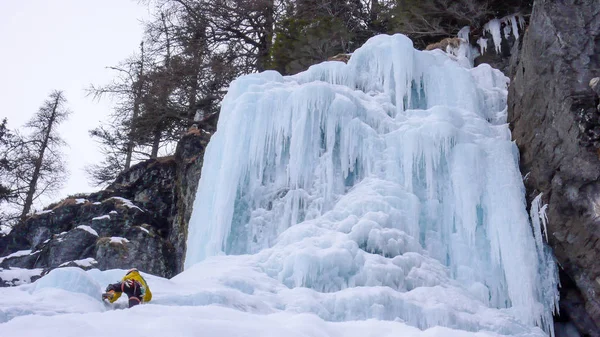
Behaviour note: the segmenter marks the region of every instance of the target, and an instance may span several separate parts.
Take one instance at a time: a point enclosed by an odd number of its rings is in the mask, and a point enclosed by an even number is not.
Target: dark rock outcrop
[[[212,123],[216,124],[216,114],[206,128],[193,130],[184,136],[180,142],[175,154],[175,158],[178,163],[176,174],[174,194],[178,196],[174,205],[173,218],[171,222],[171,229],[168,238],[173,245],[175,250],[176,269],[178,273],[183,270],[184,257],[186,250],[187,230],[192,211],[203,163],[204,150],[208,144],[210,137],[216,130],[216,128],[211,128]]]
[[[543,200],[547,205],[549,241],[561,269],[561,278],[566,281],[561,289],[561,316],[568,316],[582,334],[600,337],[600,263],[600,206],[600,126],[598,110],[598,96],[589,86],[590,80],[600,75],[600,0],[565,0],[559,1],[537,0],[522,45],[522,50],[514,78],[509,89],[509,122],[521,155],[520,163],[523,174],[527,176],[526,183],[528,201],[543,192]]]
[[[203,160],[204,150],[216,128],[218,115],[213,115],[189,129],[179,142],[174,156],[149,160],[138,164],[125,171],[106,189],[89,195],[68,198],[31,217],[19,224],[6,236],[0,238],[0,256],[5,256],[0,262],[0,285],[14,285],[31,280],[2,280],[3,271],[13,271],[17,268],[43,270],[43,274],[55,268],[67,266],[78,266],[85,269],[93,268],[106,269],[118,268],[127,269],[135,267],[145,272],[170,278],[182,270],[187,236],[187,224],[190,218]],[[10,276],[16,273],[3,273]]]

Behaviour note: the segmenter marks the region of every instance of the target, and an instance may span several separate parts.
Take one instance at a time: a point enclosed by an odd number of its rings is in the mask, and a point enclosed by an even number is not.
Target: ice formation
[[[506,118],[507,77],[485,64],[472,68],[439,51],[416,51],[409,39],[402,35],[374,37],[354,53],[348,62],[324,62],[292,77],[269,71],[240,77],[232,83],[224,100],[217,129],[208,146],[189,228],[185,272],[211,264],[253,266],[246,279],[232,280],[243,293],[255,294],[257,284],[267,282],[285,285],[284,289],[265,292],[278,310],[313,313],[330,322],[372,318],[398,321],[423,329],[438,325],[469,331],[490,331],[508,335],[544,334],[533,326],[541,326],[551,335],[556,292],[556,272],[550,255],[541,248],[537,230],[535,238],[526,209],[522,178],[517,164],[518,150],[511,140]]]
[[[508,39],[511,34],[518,40],[520,36],[519,31],[525,29],[525,20],[523,16],[517,13],[517,14],[508,15],[500,19],[493,19],[484,25],[483,30],[491,34],[496,53],[501,53],[502,50],[501,43],[503,37]],[[487,48],[487,39],[480,37],[476,43],[480,46],[480,53],[483,54]],[[502,30],[502,24],[504,27]]]

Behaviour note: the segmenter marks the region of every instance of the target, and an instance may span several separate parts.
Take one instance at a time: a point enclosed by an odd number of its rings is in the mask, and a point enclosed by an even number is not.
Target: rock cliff
[[[529,201],[541,193],[544,203],[548,203],[548,239],[560,266],[562,283],[559,320],[569,318],[584,335],[599,336],[600,315],[600,247],[600,123],[598,107],[598,96],[589,86],[590,80],[600,75],[600,0],[564,0],[560,1],[536,0],[528,28],[523,39],[521,52],[509,90],[509,120],[514,138],[520,150],[520,163],[526,186]]]

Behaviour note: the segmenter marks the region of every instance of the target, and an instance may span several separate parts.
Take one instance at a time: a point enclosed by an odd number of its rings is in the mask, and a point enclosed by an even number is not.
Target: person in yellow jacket
[[[146,303],[150,301],[152,297],[152,294],[145,280],[135,267],[127,272],[121,281],[107,286],[106,291],[102,296],[102,299],[108,299],[110,303],[115,302],[124,292],[129,298],[129,308],[130,308],[141,303]]]

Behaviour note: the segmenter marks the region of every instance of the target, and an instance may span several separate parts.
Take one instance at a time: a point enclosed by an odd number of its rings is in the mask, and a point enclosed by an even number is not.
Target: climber
[[[152,297],[152,294],[146,282],[137,269],[135,268],[129,270],[120,282],[113,284],[109,284],[106,289],[106,292],[102,294],[102,300],[108,299],[110,303],[115,302],[121,295],[121,293],[125,293],[129,298],[129,308],[130,308],[141,303],[146,303],[150,301]]]

